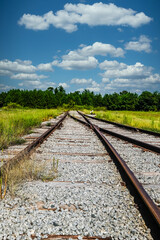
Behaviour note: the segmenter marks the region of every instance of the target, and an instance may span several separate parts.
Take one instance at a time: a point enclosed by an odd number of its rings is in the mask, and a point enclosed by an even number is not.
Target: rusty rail
[[[78,111],[78,112],[88,123],[88,124],[94,131],[103,143],[106,148],[109,152],[109,153],[120,165],[127,176],[134,187],[136,191],[142,200],[144,204],[145,204],[149,211],[152,215],[158,224],[159,228],[160,226],[160,210],[152,200],[148,194],[145,190],[142,185],[135,176],[134,174],[127,165],[125,161],[122,159],[118,153],[105,137],[97,127],[98,126],[93,125],[82,113]]]
[[[11,166],[13,165],[20,160],[25,156],[29,155],[34,148],[39,144],[40,144],[54,131],[61,125],[63,121],[66,117],[68,114],[68,112],[66,112],[62,118],[54,125],[50,128],[34,141],[30,144],[24,149],[20,152],[14,157],[10,160],[5,162],[0,168],[1,171],[1,168],[5,168],[7,166]],[[1,176],[1,172],[0,170],[0,174]]]
[[[99,130],[103,132],[118,138],[136,145],[152,151],[156,153],[160,153],[160,147],[144,142],[138,140],[133,138],[131,138],[127,136],[111,131],[107,129],[102,128],[94,124],[96,126],[97,126]],[[127,125],[127,128],[131,130],[135,129],[136,132],[136,128],[128,127]],[[87,120],[88,115],[86,115],[82,113],[82,115],[86,117]],[[79,113],[81,113],[80,111]],[[91,118],[93,118],[92,116]],[[95,117],[94,119],[96,119]],[[124,124],[123,126],[125,126]]]
[[[83,115],[89,118],[103,122],[117,126],[121,128],[126,128],[126,129],[138,132],[140,132],[152,135],[159,137],[160,137],[160,133],[155,132],[151,131],[138,128],[137,128],[130,126],[114,122],[111,121],[98,118],[85,114]]]

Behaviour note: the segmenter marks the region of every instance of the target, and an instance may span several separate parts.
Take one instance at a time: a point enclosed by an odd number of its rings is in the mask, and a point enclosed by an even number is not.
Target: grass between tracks
[[[20,138],[20,137],[25,134],[29,133],[31,131],[32,127],[39,126],[42,121],[45,121],[51,118],[54,118],[59,115],[63,112],[63,109],[13,109],[3,110],[3,108],[0,112],[0,149],[7,148],[9,145],[14,144],[19,144],[24,141]]]
[[[129,111],[94,111],[94,114],[95,112],[97,118],[99,118],[115,122],[131,126],[147,130],[158,132],[160,133],[160,112],[147,112]],[[89,110],[86,110],[82,111],[88,114],[91,112]]]
[[[11,166],[7,165],[5,168],[1,168],[0,171],[0,199],[3,199],[5,196],[8,189],[11,196],[15,196],[18,187],[21,183],[34,180],[51,181],[57,177],[58,175],[58,166],[59,160],[54,158],[49,160],[44,161],[46,162],[40,161],[42,160],[37,161],[34,159],[34,155],[33,153],[32,157],[25,157],[18,162]],[[46,167],[49,163],[48,169],[47,171]]]

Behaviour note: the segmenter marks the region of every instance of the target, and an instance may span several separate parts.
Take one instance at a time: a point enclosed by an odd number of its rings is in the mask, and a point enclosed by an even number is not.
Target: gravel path
[[[12,198],[8,195],[0,204],[1,215],[0,216],[0,239],[31,239],[31,235],[35,235],[37,239],[41,239],[41,234],[45,234],[44,238],[50,235],[72,235],[87,236],[112,237],[112,239],[136,239],[143,240],[152,239],[151,235],[134,203],[133,197],[129,193],[125,186],[121,185],[122,180],[115,166],[101,143],[92,130],[67,117],[62,127],[54,132],[42,145],[37,148],[35,153],[32,157],[38,164],[45,163],[43,171],[43,176],[52,175],[54,179],[46,182],[38,181],[27,182],[19,186],[16,192],[16,196]]]

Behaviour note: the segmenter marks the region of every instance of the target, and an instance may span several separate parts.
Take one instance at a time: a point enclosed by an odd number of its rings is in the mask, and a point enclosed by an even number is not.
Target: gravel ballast
[[[25,182],[18,187],[15,197],[12,197],[8,194],[0,203],[0,208],[1,212],[0,219],[0,239],[32,239],[31,235],[40,240],[43,233],[46,237],[49,235],[72,235],[85,236],[112,237],[112,239],[152,239],[150,232],[135,205],[133,197],[129,193],[125,186],[121,185],[122,180],[114,164],[107,153],[105,149],[93,131],[68,117],[67,117],[61,128],[57,130],[42,144],[36,150],[32,157],[38,164],[45,163],[42,175],[47,176],[48,172],[52,172],[54,179],[49,181],[44,182],[40,180],[38,181]]]

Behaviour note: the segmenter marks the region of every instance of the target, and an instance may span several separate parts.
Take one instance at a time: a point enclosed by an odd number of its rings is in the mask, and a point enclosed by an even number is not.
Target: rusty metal
[[[114,125],[119,127],[124,128],[135,131],[144,133],[152,135],[159,137],[160,137],[160,133],[155,132],[151,131],[138,128],[133,127],[126,125],[125,125],[118,123],[102,119],[98,118],[85,114],[84,114],[85,116],[99,121]]]
[[[49,152],[48,150],[48,153],[53,153],[55,155],[60,155],[75,156],[104,156],[109,155],[105,152],[106,153],[81,153],[77,152],[73,153],[68,152],[70,153],[66,152]]]
[[[54,131],[61,125],[63,121],[66,117],[68,114],[68,113],[67,111],[64,115],[56,124],[46,131],[39,137],[34,141],[30,144],[24,149],[18,153],[15,157],[11,158],[10,161],[5,162],[0,168],[0,169],[2,168],[6,168],[4,167],[9,166],[13,165],[25,156],[26,156],[31,153],[31,152],[34,148],[40,144]],[[0,174],[1,176],[1,172],[0,170]]]
[[[97,126],[97,125],[92,124],[87,118],[86,115],[85,115],[78,111],[83,116],[87,122],[91,126],[93,125],[97,127],[100,131],[113,136],[123,140],[131,143],[149,150],[159,154],[160,152],[160,147],[144,142],[140,141],[136,139],[131,138],[127,136],[125,136],[121,134],[105,129],[102,128]],[[83,122],[82,119],[81,122]],[[77,118],[76,120],[78,120]]]
[[[76,239],[78,240],[78,235],[48,235],[47,239],[46,237],[44,238],[43,236],[45,235],[42,234],[41,240],[63,240]],[[103,238],[98,236],[88,237],[90,236],[83,236],[82,239],[85,240],[97,240],[95,239],[102,240],[109,240],[113,239],[111,237],[107,237]],[[33,239],[37,237],[35,235],[31,235],[32,240]]]
[[[122,159],[118,153],[110,143],[96,126],[91,123],[80,111],[79,113],[88,123],[92,128],[103,143],[106,148],[111,156],[112,156],[112,158],[118,162],[124,171],[127,176],[130,180],[137,192],[141,198],[143,202],[147,207],[150,212],[160,227],[160,210],[152,200],[148,194],[145,190],[142,185],[135,176],[134,174],[127,165],[125,161]]]
[[[98,127],[100,131],[101,131],[108,134],[123,140],[131,143],[144,148],[152,151],[158,153],[160,153],[160,147],[144,142],[140,141],[139,140],[128,137],[121,134],[119,134],[115,132],[105,129]]]

